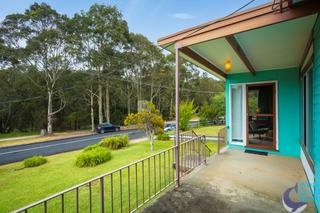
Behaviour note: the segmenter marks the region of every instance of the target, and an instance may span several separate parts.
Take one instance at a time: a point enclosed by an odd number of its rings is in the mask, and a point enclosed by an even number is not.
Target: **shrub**
[[[84,153],[85,151],[89,151],[94,149],[98,147],[100,147],[100,145],[98,144],[92,144],[94,145],[90,145],[83,149]]]
[[[159,135],[164,134],[164,129],[159,127],[157,131],[157,135]]]
[[[180,111],[179,109],[180,115],[179,122],[180,128],[183,132],[184,131],[188,130],[189,126],[189,122],[190,120],[195,114],[197,110],[197,106],[196,108],[193,101],[189,102],[182,101],[180,104]]]
[[[112,149],[113,150],[114,150],[129,146],[128,145],[129,141],[128,135],[119,135],[121,136],[117,136],[105,138],[101,140],[100,145],[100,146]]]
[[[161,134],[157,135],[157,140],[161,140],[165,141],[170,140],[170,136],[167,134]]]
[[[36,167],[46,163],[47,161],[45,157],[41,156],[33,156],[33,157],[25,159],[23,163],[25,168],[34,167]]]
[[[83,150],[83,152],[77,157],[76,162],[76,166],[81,167],[93,167],[103,163],[106,162],[111,159],[111,151],[103,147],[97,146],[96,145],[94,149],[93,146],[90,146]]]

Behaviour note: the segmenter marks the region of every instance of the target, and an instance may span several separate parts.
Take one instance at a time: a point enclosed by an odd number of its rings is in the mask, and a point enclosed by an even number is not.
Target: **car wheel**
[[[105,132],[103,128],[100,132],[102,134],[106,133]]]

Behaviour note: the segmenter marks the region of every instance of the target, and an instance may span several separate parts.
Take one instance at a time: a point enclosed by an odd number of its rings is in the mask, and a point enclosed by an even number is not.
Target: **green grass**
[[[220,126],[210,126],[194,128],[192,129],[199,135],[214,136],[218,136],[218,134],[219,130],[223,128],[225,126],[222,126],[218,125]],[[174,134],[175,131],[168,131],[170,132],[166,132],[169,134]]]
[[[39,132],[11,132],[13,133],[8,133],[0,134],[0,139],[12,138],[16,137],[31,136],[35,135],[39,135]]]
[[[128,148],[112,151],[112,157],[110,161],[95,167],[85,168],[79,168],[75,166],[76,156],[82,151],[77,151],[60,154],[47,157],[48,163],[38,167],[23,169],[22,163],[16,163],[0,166],[0,212],[8,212],[24,206],[75,185],[128,164],[132,162],[146,157],[165,149],[172,147],[173,142],[164,142],[156,141],[154,148],[155,150],[151,153],[148,141],[135,144],[131,144]],[[145,171],[144,180],[145,192],[144,199],[148,197],[147,164],[145,162],[144,168],[141,163],[137,166],[139,189],[139,202],[143,200],[141,187],[142,183],[142,167]],[[84,211],[88,211],[88,186],[84,186],[79,189],[80,206],[80,210]],[[169,165],[172,163],[172,159],[171,152],[170,157],[170,163],[167,153],[165,161],[162,154],[161,161],[166,163],[161,165],[163,177],[167,177],[166,182],[174,180],[172,175],[169,176],[169,170],[173,171]],[[160,188],[159,174],[156,174],[157,184],[154,183],[154,162],[157,168],[160,166],[158,160],[150,159],[151,177],[150,183],[152,195],[155,185],[158,191]],[[115,205],[113,209],[119,209],[120,183],[119,172],[113,176]],[[131,200],[131,211],[135,206],[135,166],[130,166],[130,181],[132,186],[130,190]],[[93,207],[93,212],[99,212],[99,198],[99,182],[97,181],[92,185]],[[122,174],[123,178],[123,193],[124,211],[127,211],[128,199],[128,192],[127,188],[128,184],[128,171],[124,170]],[[75,208],[75,191],[65,194],[65,205],[66,209]],[[110,209],[110,178],[105,178],[106,209]],[[49,212],[55,212],[59,211],[61,197],[48,202]],[[212,150],[216,150],[216,143],[207,143]],[[43,212],[43,206],[39,206],[36,210],[27,212]],[[164,186],[164,178],[162,178],[161,184]],[[167,172],[165,176],[163,170]]]
[[[218,134],[219,130],[223,128],[225,126],[208,126],[204,127],[201,127],[193,129],[198,135],[214,136],[218,136]]]

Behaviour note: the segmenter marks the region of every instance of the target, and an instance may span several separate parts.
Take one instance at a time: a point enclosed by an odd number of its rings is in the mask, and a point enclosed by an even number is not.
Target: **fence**
[[[13,212],[80,212],[134,212],[167,188],[175,184],[176,178],[176,173],[175,156],[177,145],[157,153],[153,155],[130,164],[87,181],[22,208]],[[194,168],[205,162],[211,150],[206,145],[206,141],[204,136],[195,136],[182,142],[179,147],[180,152],[179,157],[180,162],[179,173],[179,177],[183,177],[187,174]]]

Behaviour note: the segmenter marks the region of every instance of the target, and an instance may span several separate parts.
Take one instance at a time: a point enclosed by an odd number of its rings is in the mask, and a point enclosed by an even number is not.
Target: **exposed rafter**
[[[190,58],[196,61],[205,67],[216,73],[220,76],[226,79],[227,77],[227,75],[219,68],[207,60],[188,47],[184,47],[178,50],[182,51],[181,52]]]
[[[228,35],[230,36],[226,36],[226,39],[230,45],[234,50],[245,65],[254,76],[256,72],[254,68],[246,55],[236,39],[233,35]]]

